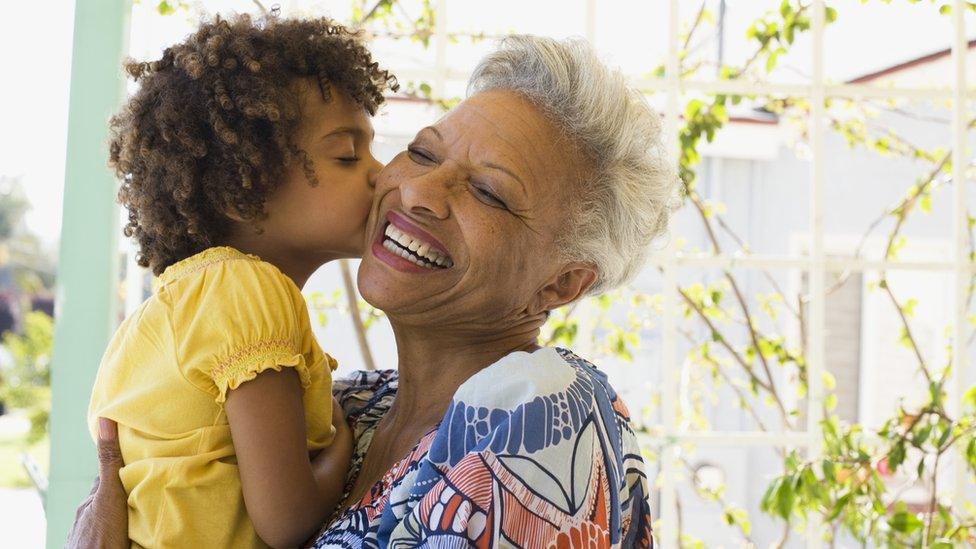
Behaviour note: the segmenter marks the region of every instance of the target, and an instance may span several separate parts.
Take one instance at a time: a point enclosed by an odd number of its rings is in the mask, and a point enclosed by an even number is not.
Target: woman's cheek
[[[504,257],[511,253],[513,244],[504,238],[505,233],[499,225],[487,216],[481,214],[467,216],[470,229],[467,233],[465,239],[466,248],[474,254],[480,255],[483,261],[490,265],[492,270],[496,270],[503,262]]]
[[[416,164],[408,158],[404,152],[393,159],[383,170],[378,180],[377,191],[384,190],[388,191],[399,187],[400,183],[416,177],[421,176],[424,172],[425,167]]]

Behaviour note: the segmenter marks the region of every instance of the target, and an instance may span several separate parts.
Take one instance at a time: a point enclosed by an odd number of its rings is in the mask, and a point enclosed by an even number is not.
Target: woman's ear
[[[546,282],[544,286],[537,291],[527,309],[530,314],[538,314],[556,309],[581,298],[598,279],[598,273],[596,267],[590,263],[574,262],[568,264],[558,273]]]

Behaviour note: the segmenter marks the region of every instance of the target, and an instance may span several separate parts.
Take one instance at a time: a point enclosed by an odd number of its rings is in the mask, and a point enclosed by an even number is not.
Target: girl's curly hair
[[[300,97],[294,83],[298,78],[313,77],[326,101],[332,88],[344,91],[372,115],[383,101],[384,89],[397,90],[396,78],[376,64],[357,34],[330,19],[280,19],[273,15],[254,20],[242,14],[230,19],[219,17],[204,23],[182,42],[166,49],[159,60],[148,62],[127,61],[123,68],[141,86],[111,122],[110,165],[122,182],[118,200],[129,210],[124,235],[137,238],[140,248],[138,263],[159,275],[167,266],[221,242],[231,227],[225,212],[234,211],[246,220],[259,220],[264,214],[264,203],[278,186],[288,165],[299,161],[310,184],[317,184],[309,156],[291,141],[300,120]]]

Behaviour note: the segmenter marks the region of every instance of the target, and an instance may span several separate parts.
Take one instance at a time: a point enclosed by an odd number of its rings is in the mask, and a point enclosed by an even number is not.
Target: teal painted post
[[[63,212],[57,280],[57,305],[52,372],[52,409],[50,419],[51,454],[50,485],[46,504],[48,549],[62,547],[74,517],[74,510],[89,491],[97,469],[95,450],[86,425],[87,406],[93,381],[102,353],[116,325],[118,282],[118,247],[119,217],[115,199],[117,183],[107,168],[107,122],[123,98],[124,86],[120,64],[127,47],[130,0],[76,0],[75,12]]]

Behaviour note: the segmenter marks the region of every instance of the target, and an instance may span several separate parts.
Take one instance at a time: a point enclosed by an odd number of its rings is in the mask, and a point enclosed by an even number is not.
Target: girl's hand
[[[343,411],[337,400],[333,396],[333,423],[336,433],[332,444],[318,453],[312,461],[313,471],[319,485],[324,489],[335,493],[337,498],[341,497],[345,487],[346,476],[350,465],[354,448],[354,437]]]
[[[75,521],[66,543],[65,547],[69,549],[121,549],[129,547],[127,516],[127,496],[119,476],[123,463],[118,440],[117,423],[100,417],[98,447],[99,474],[89,495],[77,509]]]
[[[333,396],[332,403],[333,410],[332,415],[333,419],[332,424],[336,431],[335,439],[332,446],[348,446],[350,460],[352,456],[352,451],[354,444],[352,429],[349,424],[344,412],[337,399]]]

